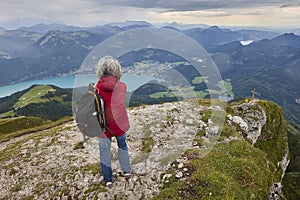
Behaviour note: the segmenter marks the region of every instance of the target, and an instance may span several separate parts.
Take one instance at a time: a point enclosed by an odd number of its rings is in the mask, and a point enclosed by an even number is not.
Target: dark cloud
[[[245,8],[263,6],[276,6],[280,7],[295,6],[299,6],[300,0],[242,0],[174,0],[170,1],[164,0],[113,0],[115,1],[102,2],[102,4],[118,6],[125,6],[141,8],[150,8],[163,9],[169,11],[189,11],[204,10],[211,9],[232,8]],[[102,1],[97,1],[98,4]]]

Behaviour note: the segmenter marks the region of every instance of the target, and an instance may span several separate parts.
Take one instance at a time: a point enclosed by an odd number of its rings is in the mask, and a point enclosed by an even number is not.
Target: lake
[[[72,75],[73,76],[68,76],[53,78],[39,80],[29,81],[19,83],[6,86],[0,87],[0,97],[3,97],[8,96],[16,92],[21,91],[28,88],[33,85],[38,84],[42,84],[53,85],[57,86],[61,88],[72,88],[82,86],[87,86],[89,82],[90,83],[96,83],[97,81],[97,77],[93,75],[76,76]],[[121,79],[121,81],[126,83],[128,92],[131,92],[150,81],[156,80],[159,81],[164,81],[160,79],[159,79],[149,76],[130,74],[124,74]]]

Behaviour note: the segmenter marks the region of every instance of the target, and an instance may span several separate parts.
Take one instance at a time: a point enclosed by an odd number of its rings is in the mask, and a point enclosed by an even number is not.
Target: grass
[[[287,151],[284,151],[288,145],[287,128],[281,109],[277,104],[267,101],[260,101],[259,104],[266,110],[267,120],[266,124],[263,126],[261,135],[257,142],[255,143],[255,147],[260,149],[267,153],[267,158],[275,164],[282,160]],[[282,170],[280,166],[278,166],[274,169],[279,172],[278,173],[279,178]]]
[[[208,77],[206,76],[197,76],[199,77],[195,77],[192,81],[193,84],[201,84],[203,82],[207,82]]]
[[[205,89],[207,90],[199,91],[194,91],[192,87],[188,89],[188,88],[180,89],[184,91],[185,95],[190,96],[188,97],[193,96],[197,98],[205,98],[207,95],[212,94],[220,94],[220,90],[224,91],[226,95],[233,96],[234,96],[232,89],[231,80],[229,79],[224,79],[226,80],[219,81],[217,85],[220,89],[221,90]],[[149,96],[152,98],[156,98],[175,97],[184,97],[184,95],[180,94],[176,94],[168,92],[169,91],[163,91],[165,92],[160,92],[154,93]],[[205,75],[204,77],[200,76],[199,77],[195,77],[192,81],[193,84],[195,85],[200,84],[203,82],[207,82],[207,78]]]
[[[153,137],[147,137],[149,138],[144,138],[142,142],[143,147],[142,148],[142,152],[145,153],[150,153],[152,148],[154,144],[154,140]]]
[[[27,134],[36,132],[55,127],[59,125],[67,122],[73,120],[73,118],[71,117],[66,117],[54,122],[46,121],[41,121],[40,118],[36,117],[24,117],[20,118],[12,119],[8,121],[7,120],[4,124],[0,124],[1,129],[0,130],[3,132],[0,132],[0,142],[8,141],[12,138],[21,136]]]
[[[20,183],[16,185],[11,189],[11,192],[17,192],[21,190],[22,189],[22,185],[24,185]]]
[[[45,122],[45,121],[38,117],[18,117],[20,118],[15,118],[7,120],[0,122],[0,127],[1,127],[0,131],[0,135],[4,135],[7,134],[21,130],[32,128],[34,127],[43,125]]]
[[[98,193],[105,192],[108,190],[106,188],[100,185],[96,184],[94,185],[92,185],[89,189],[84,192],[85,194],[90,193],[96,191]]]
[[[80,168],[80,171],[87,172],[92,174],[95,175],[99,173],[100,173],[100,163],[96,163],[92,164],[86,165]]]
[[[231,141],[229,145],[221,143],[217,145],[206,157],[202,158],[194,157],[191,159],[191,154],[186,154],[191,160],[188,167],[191,171],[191,175],[189,179],[185,181],[174,179],[170,180],[158,196],[153,199],[157,199],[222,199],[267,199],[268,190],[270,185],[272,185],[274,178],[273,172],[268,169],[267,164],[266,154],[258,149],[255,148],[247,142],[242,140]]]
[[[206,91],[198,91],[196,92],[195,93],[196,97],[199,98],[204,98],[210,93]]]
[[[283,191],[287,199],[292,199],[296,200],[300,199],[300,173],[294,173],[290,172],[292,173],[286,173],[284,179],[283,178],[283,182],[284,188],[283,186]]]
[[[81,141],[77,143],[76,144],[73,149],[74,150],[80,149],[84,149],[84,146],[82,141]]]
[[[222,89],[224,85],[225,88],[224,88],[226,95],[234,96],[234,94],[232,90],[233,88],[231,84],[231,80],[230,79],[226,79],[218,82],[218,86],[221,90]]]
[[[162,92],[160,92],[154,93],[150,95],[148,95],[152,98],[158,98],[173,97],[177,97],[177,95],[173,93],[166,91]]]
[[[45,102],[49,100],[45,98],[46,99],[40,98],[44,95],[50,91],[55,91],[51,86],[47,85],[37,85],[27,92],[24,95],[20,97],[18,101],[14,106],[14,108],[17,108],[22,107],[31,103],[36,103]]]
[[[131,161],[131,165],[132,163],[133,165],[141,162],[145,160],[149,157],[149,153],[144,153],[142,152],[140,153],[134,157]]]

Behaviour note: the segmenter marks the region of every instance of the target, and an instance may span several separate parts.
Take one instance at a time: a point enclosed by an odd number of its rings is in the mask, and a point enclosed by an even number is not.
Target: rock
[[[232,121],[233,119],[231,115],[227,115],[228,120]]]
[[[172,174],[165,174],[162,179],[163,182],[167,181],[171,176],[172,178]]]
[[[209,126],[205,128],[206,132],[206,137],[208,138],[212,137],[216,137],[219,136],[219,129],[221,129],[217,126]]]
[[[238,116],[233,116],[232,120],[233,122],[238,124],[244,131],[247,131],[248,130],[248,126],[246,122],[240,117]]]
[[[179,179],[183,177],[183,173],[181,172],[179,172],[174,176]]]
[[[186,124],[191,125],[195,124],[194,123],[194,120],[192,119],[187,119],[186,122]]]
[[[184,164],[183,163],[179,163],[178,165],[178,169],[180,169],[184,167]]]
[[[239,116],[233,116],[233,122],[237,123],[246,133],[247,131],[247,138],[251,140],[254,145],[261,134],[262,127],[266,124],[266,115],[265,111],[262,107],[255,103],[243,103],[243,104],[236,106],[233,107],[235,114]]]
[[[199,126],[200,128],[204,128],[207,127],[207,124],[201,120],[199,122]]]
[[[281,183],[275,183],[270,187],[270,191],[269,198],[267,199],[272,200],[279,200],[281,199],[279,194],[280,194],[282,186],[281,187]]]

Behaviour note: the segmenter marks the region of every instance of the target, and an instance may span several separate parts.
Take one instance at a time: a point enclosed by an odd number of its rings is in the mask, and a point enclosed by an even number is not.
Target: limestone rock
[[[117,158],[118,154],[116,142],[113,138],[112,151],[112,163],[114,178],[113,189],[104,188],[103,179],[100,172],[99,157],[99,148],[97,138],[90,139],[83,148],[74,150],[74,146],[82,141],[82,136],[73,122],[61,125],[52,129],[41,131],[37,133],[26,135],[1,143],[0,152],[8,156],[0,162],[0,199],[113,199],[149,199],[159,194],[164,183],[174,180],[188,180],[194,173],[193,168],[189,164],[191,158],[184,154],[189,149],[198,153],[190,155],[202,158],[208,154],[215,144],[225,143],[230,145],[232,140],[243,140],[243,137],[232,136],[220,137],[222,129],[209,118],[207,123],[201,120],[200,111],[210,109],[223,110],[220,106],[211,107],[201,106],[192,101],[184,101],[154,105],[135,107],[128,111],[131,127],[127,134],[127,141],[129,149],[132,167],[132,176],[128,181],[123,178]],[[238,125],[241,131],[246,133],[245,137],[254,145],[261,139],[262,130],[267,121],[264,109],[256,103],[251,102],[247,104],[238,105],[234,107],[234,115],[227,115],[227,125]],[[284,155],[276,163],[284,172],[289,162],[288,150],[284,150]],[[270,189],[270,195],[277,196],[279,191],[275,184]],[[145,143],[150,146],[146,152],[143,147]],[[206,194],[213,199],[214,192]]]

